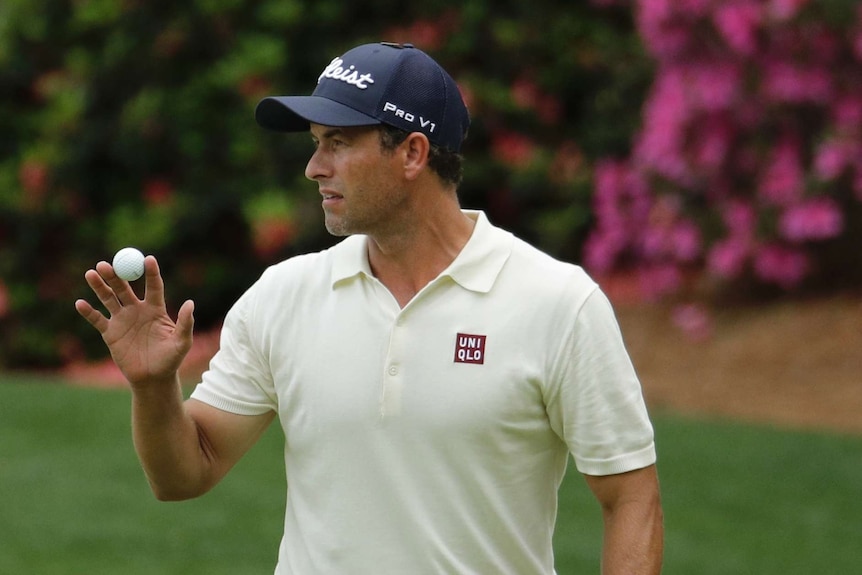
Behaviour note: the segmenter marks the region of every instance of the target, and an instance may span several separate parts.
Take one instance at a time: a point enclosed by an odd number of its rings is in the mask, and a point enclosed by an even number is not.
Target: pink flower
[[[707,267],[709,271],[717,276],[728,280],[738,278],[742,272],[749,255],[749,247],[748,243],[740,238],[731,236],[717,242],[711,247],[707,256]]]
[[[828,70],[816,66],[808,67],[797,66],[788,61],[779,61],[773,60],[765,65],[762,89],[767,98],[776,102],[799,103],[809,102],[819,104],[827,104],[831,98],[833,93],[832,79]]]
[[[782,236],[786,239],[793,242],[803,242],[809,240],[822,240],[834,238],[843,231],[844,221],[842,212],[836,202],[829,198],[817,198],[787,208],[782,214],[779,221],[779,229]]]
[[[814,170],[819,178],[826,181],[830,181],[840,176],[844,169],[850,165],[851,159],[855,156],[854,147],[845,142],[839,141],[835,139],[825,140],[817,149],[814,158]]]
[[[595,192],[593,198],[593,205],[596,215],[600,222],[608,223],[613,222],[615,226],[623,219],[634,222],[636,226],[643,226],[650,212],[652,203],[647,186],[641,177],[624,163],[605,160],[598,163],[595,170],[594,180]]]
[[[729,155],[734,133],[734,127],[722,118],[717,116],[713,116],[704,120],[700,129],[693,133],[692,154],[695,165],[708,172],[712,172],[722,167]]]
[[[801,8],[809,2],[809,0],[770,0],[768,9],[770,16],[777,20],[788,20],[794,18]]]
[[[679,329],[689,338],[695,341],[704,341],[711,337],[713,330],[712,321],[710,315],[702,305],[696,304],[685,304],[676,306],[672,312],[672,322]]]
[[[642,232],[640,239],[640,256],[647,260],[657,261],[669,259],[676,262],[685,263],[692,262],[700,255],[702,247],[701,233],[695,224],[686,220],[674,221],[668,225],[658,225],[650,226]]]
[[[825,66],[834,65],[839,57],[842,50],[843,38],[832,29],[823,24],[810,23],[811,29],[807,31],[806,44],[805,49],[811,56],[810,61],[818,62],[818,65]]]
[[[757,33],[763,18],[763,7],[753,2],[735,2],[722,5],[716,9],[713,17],[715,24],[725,41],[732,50],[740,54],[747,55],[753,54],[757,48]]]
[[[670,233],[671,250],[677,261],[688,263],[693,261],[700,256],[702,249],[702,238],[700,230],[692,221],[683,220],[676,223]]]
[[[638,269],[638,281],[641,293],[649,300],[656,300],[675,292],[679,289],[682,284],[682,276],[678,267],[672,264],[656,264],[644,266]]]
[[[591,273],[604,274],[612,269],[626,244],[625,234],[621,228],[606,228],[592,231],[584,245],[584,265]]]
[[[686,81],[680,69],[671,69],[659,73],[644,108],[644,124],[641,132],[637,137],[634,154],[635,160],[640,164],[651,169],[673,181],[684,182],[689,179],[689,172],[683,153],[686,128],[690,113],[686,95]]]
[[[616,198],[624,187],[628,172],[627,166],[622,162],[611,160],[601,160],[596,163],[594,178],[594,184],[596,197],[601,198]]]
[[[832,110],[833,122],[840,132],[854,132],[862,126],[862,92],[857,94],[840,98],[833,103]],[[859,37],[862,38],[862,32]]]
[[[773,244],[769,244],[759,249],[754,258],[754,271],[758,278],[765,282],[775,284],[785,289],[791,289],[799,285],[809,270],[808,258],[800,251]]]
[[[757,220],[757,215],[754,208],[751,204],[738,200],[730,200],[722,209],[722,218],[731,236],[740,238],[749,239],[753,237]]]
[[[691,36],[691,28],[687,22],[674,18],[677,0],[638,0],[636,16],[637,26],[646,46],[652,54],[660,58],[666,58],[682,52],[689,43]]]
[[[795,137],[791,136],[786,136],[781,139],[773,150],[765,170],[761,177],[758,190],[764,200],[774,205],[787,205],[798,199],[803,191],[803,180],[804,176],[801,164],[799,145]]]
[[[667,255],[670,250],[670,244],[668,234],[666,229],[662,227],[653,227],[643,230],[640,239],[640,255],[643,259],[650,260],[661,260]]]
[[[675,4],[678,11],[691,17],[699,18],[705,16],[712,8],[714,0],[676,0]]]
[[[685,75],[687,90],[693,107],[710,111],[716,111],[725,110],[731,107],[738,97],[742,79],[742,72],[737,65],[729,61],[717,61],[715,62],[699,62],[687,68]]]

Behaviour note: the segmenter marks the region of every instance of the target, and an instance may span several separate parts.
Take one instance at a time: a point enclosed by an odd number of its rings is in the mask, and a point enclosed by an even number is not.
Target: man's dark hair
[[[461,182],[463,177],[463,156],[431,143],[429,152],[428,165],[445,184],[453,184],[457,189]],[[385,151],[391,152],[407,139],[410,132],[385,124],[378,125],[381,145]]]

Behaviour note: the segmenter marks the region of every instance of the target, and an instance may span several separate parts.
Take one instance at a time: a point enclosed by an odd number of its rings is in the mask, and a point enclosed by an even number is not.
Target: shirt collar
[[[440,275],[449,277],[465,289],[482,293],[489,292],[511,252],[514,238],[510,233],[492,225],[482,211],[464,210],[462,212],[476,222],[470,239],[456,258]],[[342,281],[360,274],[373,277],[367,256],[367,238],[363,235],[354,235],[341,242],[334,251],[331,280],[333,286]]]

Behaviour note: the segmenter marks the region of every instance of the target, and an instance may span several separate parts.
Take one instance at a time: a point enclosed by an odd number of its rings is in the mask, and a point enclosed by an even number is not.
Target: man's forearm
[[[207,480],[207,453],[198,428],[194,421],[186,412],[179,380],[175,377],[173,382],[148,386],[144,389],[132,389],[132,421],[134,445],[140,461],[155,496],[161,500],[179,500],[193,498],[207,491],[210,486]]]
[[[623,504],[613,510],[606,510],[605,515],[604,546],[603,550],[602,571],[603,575],[658,575],[661,571],[663,556],[663,521],[660,501],[656,498],[655,502],[632,502]]]

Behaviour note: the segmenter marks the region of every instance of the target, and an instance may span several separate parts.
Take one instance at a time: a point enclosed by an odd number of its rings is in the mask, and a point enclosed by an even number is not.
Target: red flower
[[[36,160],[27,160],[21,164],[19,171],[19,180],[24,190],[29,193],[38,194],[42,194],[47,187],[48,179],[48,170],[45,164]]]
[[[539,100],[540,94],[538,87],[533,81],[525,77],[521,77],[514,81],[510,88],[510,95],[517,107],[524,109],[531,109],[535,108]]]
[[[445,18],[442,20],[418,20],[406,26],[393,27],[386,31],[385,36],[389,41],[404,43],[411,43],[422,49],[431,51],[439,49],[444,44],[448,26]]]
[[[272,87],[270,82],[260,75],[252,74],[243,78],[239,85],[238,90],[241,95],[247,100],[256,102],[272,92]]]
[[[146,203],[152,206],[163,205],[171,202],[174,198],[174,188],[171,182],[166,179],[160,178],[156,178],[147,181],[144,185],[143,196]]]
[[[525,168],[531,164],[535,155],[536,149],[535,143],[525,135],[513,132],[499,132],[494,138],[492,142],[492,153],[497,160],[505,164],[510,165],[516,168]]]
[[[32,208],[41,205],[48,189],[49,173],[47,166],[43,163],[36,160],[26,160],[21,165],[19,169],[19,181],[24,192],[23,205]]]
[[[8,289],[4,283],[0,280],[0,318],[1,318],[7,315],[11,307],[9,294]]]
[[[253,244],[255,252],[262,260],[268,260],[276,256],[278,252],[292,241],[296,233],[296,228],[291,222],[283,218],[265,218],[258,220],[253,223]]]

